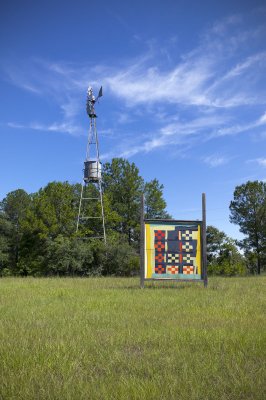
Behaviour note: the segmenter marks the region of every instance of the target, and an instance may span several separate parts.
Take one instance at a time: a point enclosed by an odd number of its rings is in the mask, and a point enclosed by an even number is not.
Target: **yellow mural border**
[[[145,268],[144,275],[145,279],[149,279],[152,278],[153,272],[152,270],[153,262],[151,250],[152,250],[151,246],[152,246],[151,240],[154,233],[154,229],[159,229],[157,228],[171,230],[169,225],[159,224],[155,226],[146,223],[145,226],[145,243],[144,247],[145,257]],[[197,274],[197,275],[201,275],[202,274],[202,270],[201,247],[201,225],[197,224],[198,229],[197,236],[197,241],[198,243],[196,256]]]
[[[198,267],[198,274],[201,275],[201,232],[200,225],[198,225],[198,236],[197,240],[198,242],[197,249],[196,260],[196,264]]]
[[[150,251],[146,251],[151,248],[151,241],[150,228],[150,224],[146,224],[146,236],[145,234],[146,240],[145,252],[146,254],[145,260],[146,258],[145,267],[145,278],[151,278],[152,276],[152,269],[151,256]]]

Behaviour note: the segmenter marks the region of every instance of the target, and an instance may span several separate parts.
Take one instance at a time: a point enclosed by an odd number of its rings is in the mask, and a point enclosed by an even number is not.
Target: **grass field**
[[[230,399],[235,400],[266,399],[266,389],[265,363],[266,357],[265,301],[266,278],[210,278],[208,289],[204,289],[202,284],[155,284],[140,291],[138,279],[115,278],[65,279],[4,278],[0,280],[0,399],[61,399],[185,399]]]

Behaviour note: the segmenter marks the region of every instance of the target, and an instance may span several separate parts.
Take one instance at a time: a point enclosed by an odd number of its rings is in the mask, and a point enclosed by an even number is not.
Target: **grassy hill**
[[[0,399],[54,399],[176,399],[188,400],[208,399],[231,400],[266,399],[265,380],[266,339],[265,318],[265,295],[266,277],[250,277],[246,278],[211,278],[207,290],[200,283],[186,284],[156,283],[140,291],[138,279],[116,278],[64,279],[5,278],[0,280]]]

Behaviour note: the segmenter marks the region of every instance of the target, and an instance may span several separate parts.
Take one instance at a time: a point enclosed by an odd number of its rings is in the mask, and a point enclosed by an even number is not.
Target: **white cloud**
[[[258,164],[264,167],[266,167],[266,158],[258,158],[257,160]]]
[[[228,163],[229,160],[228,159],[224,157],[219,155],[214,154],[203,158],[204,163],[205,163],[211,167],[218,167],[227,163]]]
[[[255,159],[247,160],[247,162],[254,162],[258,164],[263,167],[266,167],[266,158],[257,158]]]
[[[241,75],[247,70],[254,66],[257,67],[257,64],[262,62],[263,63],[265,62],[266,58],[266,52],[260,52],[260,53],[253,55],[249,57],[241,63],[238,63],[235,67],[230,70],[224,78],[225,79],[233,78]]]
[[[266,111],[260,118],[258,122],[258,124],[266,124]]]
[[[139,132],[138,135],[131,135],[138,137],[138,141],[135,145],[130,141],[122,141],[118,147],[111,152],[104,154],[102,157],[106,159],[116,156],[123,157],[130,157],[140,153],[148,153],[154,150],[167,146],[172,148],[177,145],[179,146],[179,151],[183,152],[192,146],[194,142],[200,140],[202,141],[206,136],[204,131],[208,128],[215,127],[219,123],[223,123],[227,120],[221,116],[212,115],[208,116],[205,116],[193,119],[190,121],[179,121],[179,120],[171,122],[157,130],[149,133]]]
[[[24,129],[25,127],[26,126],[15,122],[9,122],[8,121],[7,126],[11,128]]]
[[[260,118],[250,122],[249,123],[227,126],[219,128],[212,132],[208,137],[210,139],[216,138],[222,136],[230,135],[234,135],[245,132],[249,131],[254,130],[262,125],[266,124],[266,113],[264,113]]]
[[[152,50],[135,60],[129,60],[124,68],[120,67],[108,67],[104,65],[80,65],[68,63],[50,62],[38,59],[33,59],[29,73],[25,72],[28,66],[19,65],[21,69],[9,68],[8,73],[12,82],[27,89],[40,92],[48,92],[61,101],[67,100],[66,105],[73,97],[69,95],[85,89],[88,84],[99,86],[101,82],[107,90],[111,91],[113,96],[122,98],[130,106],[152,103],[159,104],[161,103],[218,107],[234,107],[245,104],[266,103],[265,90],[258,87],[256,92],[251,93],[250,87],[254,87],[254,79],[264,84],[266,52],[258,52],[242,57],[242,62],[235,63],[235,54],[231,53],[240,49],[245,32],[231,32],[230,29],[242,19],[238,16],[233,16],[214,25],[212,29],[206,32],[200,44],[193,50],[181,56],[178,63],[172,68],[168,70],[158,64],[156,50]],[[252,33],[246,33],[246,42],[250,39]],[[94,76],[94,82],[90,78]]]
[[[45,131],[56,132],[67,133],[71,135],[78,136],[82,135],[83,133],[81,128],[70,123],[53,123],[49,125],[44,124],[40,123],[34,122],[27,124],[21,124],[14,122],[9,122],[8,121],[7,126],[11,128],[24,129],[30,129],[40,131]]]
[[[266,122],[266,113],[256,120],[241,112],[241,117],[237,117],[236,111],[266,104],[265,66],[266,62],[266,52],[251,45],[257,37],[261,39],[265,32],[265,28],[257,27],[253,31],[245,29],[243,18],[239,15],[219,21],[201,36],[198,46],[175,59],[174,51],[171,52],[171,68],[167,64],[162,62],[161,46],[150,46],[146,54],[140,56],[134,60],[120,60],[119,65],[109,66],[101,64],[95,65],[88,63],[80,64],[32,59],[30,63],[20,63],[18,67],[9,65],[6,72],[13,84],[36,95],[45,97],[54,102],[60,111],[59,120],[51,124],[29,123],[26,128],[68,133],[75,136],[82,132],[78,122],[83,108],[85,108],[85,94],[88,83],[97,89],[102,85],[109,98],[109,103],[114,110],[111,119],[102,127],[103,131],[118,132],[118,124],[125,126],[127,140],[123,138],[109,154],[127,157],[143,152],[147,152],[167,146],[191,146],[199,141],[213,140],[220,136],[233,135],[260,129]],[[147,131],[131,127],[131,122],[137,120],[145,119],[146,125],[151,121],[158,123]],[[208,165],[217,166],[227,162],[225,158],[217,156],[209,156],[204,160]],[[14,128],[25,127],[14,122],[8,125]],[[173,41],[170,46],[178,46]],[[123,109],[119,100],[123,102]]]
[[[140,104],[157,103],[172,103],[194,105],[211,105],[210,100],[204,96],[203,92],[204,86],[209,78],[211,72],[208,67],[207,59],[204,64],[194,65],[186,62],[179,65],[172,70],[165,73],[160,71],[157,67],[143,68],[134,69],[128,72],[120,71],[106,78],[105,82],[115,96],[121,97],[128,102],[131,106]]]

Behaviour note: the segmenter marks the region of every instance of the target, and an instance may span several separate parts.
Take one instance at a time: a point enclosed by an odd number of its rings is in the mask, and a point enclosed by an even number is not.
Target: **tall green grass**
[[[139,281],[135,279],[104,278],[74,279],[69,278],[33,279],[7,278],[0,280],[0,399],[11,399],[102,399],[191,399],[247,400],[266,398],[265,381],[266,338],[265,321],[265,291],[266,277],[255,278],[211,278],[207,290],[202,284],[170,283],[151,284],[143,290],[139,290]]]

